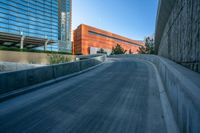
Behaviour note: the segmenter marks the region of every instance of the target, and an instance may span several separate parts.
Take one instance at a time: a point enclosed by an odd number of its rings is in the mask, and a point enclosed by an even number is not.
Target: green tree
[[[139,54],[155,54],[155,52],[154,45],[155,47],[154,43],[154,39],[152,39],[149,37],[148,36],[145,40],[145,46],[141,46],[138,51]]]
[[[107,54],[107,52],[105,50],[101,48],[98,52],[97,50],[97,53],[102,54]]]
[[[126,50],[124,50],[118,43],[116,46],[112,48],[112,52],[111,55],[124,54],[128,51]]]
[[[133,54],[132,50],[130,48],[129,50],[129,54]]]

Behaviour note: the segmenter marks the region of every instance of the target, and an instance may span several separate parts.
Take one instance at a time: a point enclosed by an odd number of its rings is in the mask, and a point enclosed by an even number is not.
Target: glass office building
[[[59,10],[60,8],[59,0],[1,0],[0,3],[0,33],[4,33],[22,36],[25,36],[25,39],[26,44],[27,48],[34,48],[41,45],[35,45],[35,44],[40,42],[42,43],[41,47],[45,44],[50,44],[52,45],[47,45],[47,49],[50,50],[54,51],[58,51],[60,50],[59,46],[60,33],[58,32],[61,32],[59,27],[60,17],[62,15]],[[11,43],[12,42],[9,43],[9,38],[7,43],[5,40],[0,40],[0,44],[6,44],[4,45],[11,44],[9,45],[16,46]],[[68,3],[67,5],[68,0],[61,0],[62,2],[66,2],[66,9],[68,9]],[[71,36],[71,30],[70,32],[66,32],[66,39],[68,37],[67,36]],[[17,44],[17,40],[14,40],[17,47],[20,44]],[[26,39],[28,36],[30,38]],[[70,9],[70,13],[71,15],[71,10]],[[71,3],[69,3],[70,5],[71,7]],[[71,39],[70,42],[71,44]]]
[[[59,49],[61,51],[70,51],[72,50],[71,37],[71,14],[72,16],[71,9],[72,5],[70,4],[72,4],[72,0],[58,0],[59,2],[59,15],[60,13],[59,18],[59,38],[60,42]]]

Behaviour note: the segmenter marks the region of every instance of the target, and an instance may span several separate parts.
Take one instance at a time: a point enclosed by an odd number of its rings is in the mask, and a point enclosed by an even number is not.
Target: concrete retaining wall
[[[55,65],[42,67],[38,68],[31,69],[18,71],[5,73],[1,73],[0,76],[0,94],[2,94],[15,90],[27,87],[33,85],[37,84],[50,80],[54,79],[70,74],[84,70],[91,67],[99,64],[105,61],[106,57],[104,56],[100,56],[102,57],[96,57],[91,59],[83,60],[79,62],[74,62],[62,64]]]
[[[13,62],[27,64],[40,64],[45,65],[50,64],[49,60],[49,56],[47,55],[50,55],[46,53],[42,53],[28,52],[12,51],[8,51],[0,50],[0,61],[5,62]],[[75,56],[71,55],[65,55],[69,57],[70,57],[73,62],[75,60]]]
[[[158,12],[158,16],[156,32],[156,44],[157,48],[159,46],[158,50],[158,54],[164,57],[168,58],[185,66],[192,70],[197,71],[195,72],[200,72],[200,14],[200,0],[160,0],[160,8]]]
[[[147,55],[138,57],[143,59],[153,62],[157,68],[164,84],[165,90],[170,101],[175,118],[176,121],[178,126],[181,133],[199,133],[200,131],[200,98],[199,93],[200,95],[200,74],[196,73],[173,62],[167,59],[161,57],[155,56],[145,56]]]
[[[46,65],[31,64],[24,64],[12,62],[0,62],[0,72],[6,72],[13,71],[22,70],[34,68],[45,66]]]

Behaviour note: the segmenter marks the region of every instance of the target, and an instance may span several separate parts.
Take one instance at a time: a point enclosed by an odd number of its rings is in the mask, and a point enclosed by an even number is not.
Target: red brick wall
[[[118,41],[110,38],[89,34],[89,31],[91,31],[109,36],[120,39],[135,43],[135,44],[142,45],[143,45],[143,43],[126,38],[109,32],[92,27],[85,25],[81,25],[74,31],[74,35],[73,52],[75,54],[81,54],[85,55],[90,54],[89,52],[89,48],[92,47],[94,47],[108,49],[113,50],[111,49],[117,45],[117,44],[121,45],[124,49],[128,51],[131,49],[132,52],[137,53],[139,46]]]

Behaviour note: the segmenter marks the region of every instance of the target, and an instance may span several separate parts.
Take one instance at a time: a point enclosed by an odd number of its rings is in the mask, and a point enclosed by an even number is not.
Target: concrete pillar
[[[20,45],[20,49],[23,49],[24,45],[24,42],[25,36],[22,36],[21,39]]]
[[[44,49],[45,52],[49,41],[48,38],[45,42]]]

